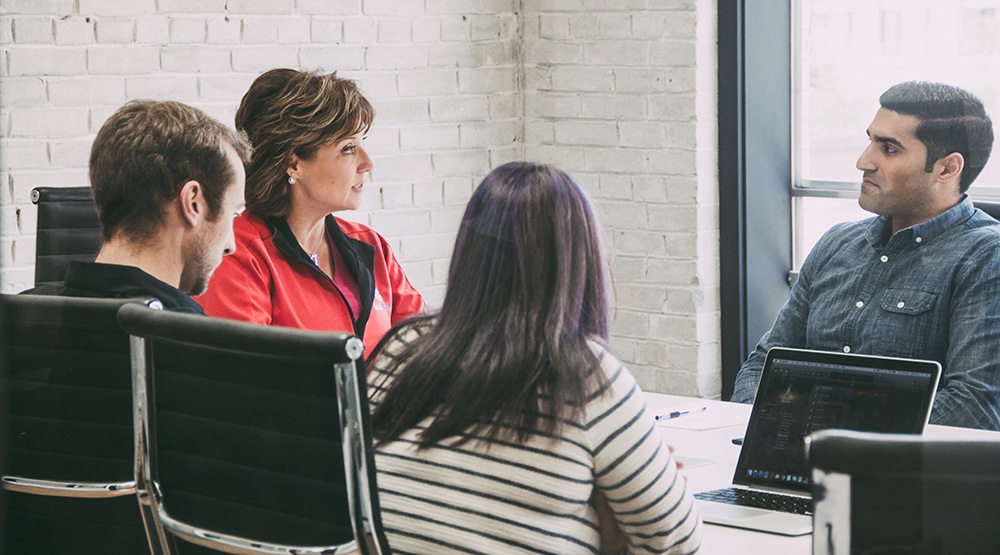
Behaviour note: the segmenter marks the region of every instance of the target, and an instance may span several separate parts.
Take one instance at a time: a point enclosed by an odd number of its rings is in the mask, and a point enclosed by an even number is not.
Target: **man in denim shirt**
[[[834,226],[823,236],[805,260],[799,276],[769,333],[765,334],[737,375],[733,402],[753,401],[766,353],[772,345],[937,360],[944,369],[930,419],[930,423],[1000,430],[1000,223],[975,208],[965,192],[988,160],[993,142],[992,124],[981,102],[968,91],[939,83],[907,82],[892,86],[880,98],[881,107],[867,130],[870,142],[856,163],[863,174],[859,205],[878,217]]]

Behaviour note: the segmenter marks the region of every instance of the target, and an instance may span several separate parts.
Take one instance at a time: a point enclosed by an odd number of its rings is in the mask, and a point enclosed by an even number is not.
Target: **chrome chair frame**
[[[139,503],[149,509],[143,512],[148,528],[157,532],[159,553],[172,554],[177,552],[174,538],[209,549],[237,555],[309,555],[358,553],[383,555],[389,551],[380,522],[368,416],[366,387],[362,362],[363,344],[356,336],[343,333],[326,333],[261,326],[194,315],[151,311],[138,307],[125,307],[119,314],[119,323],[131,336],[136,418],[136,487]],[[343,455],[347,498],[354,539],[340,545],[288,545],[213,530],[170,515],[169,502],[158,478],[155,381],[157,377],[155,342],[192,345],[221,353],[237,344],[246,345],[247,338],[259,338],[259,344],[252,345],[263,356],[283,356],[296,345],[304,351],[318,350],[328,363],[335,379],[340,437]]]

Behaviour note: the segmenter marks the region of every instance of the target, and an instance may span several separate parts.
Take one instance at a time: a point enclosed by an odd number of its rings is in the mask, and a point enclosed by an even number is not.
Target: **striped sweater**
[[[394,553],[566,554],[599,552],[600,542],[597,513],[590,500],[595,487],[605,492],[619,526],[629,540],[629,553],[693,554],[700,545],[701,521],[684,479],[679,473],[632,375],[609,353],[594,345],[611,387],[590,397],[581,421],[566,423],[558,438],[535,434],[527,442],[479,440],[456,446],[449,439],[419,451],[414,440],[429,420],[393,441],[378,445],[375,456],[383,525]],[[418,333],[411,328],[389,342],[382,356],[372,363],[369,378],[372,405],[376,407],[393,378],[383,370],[384,362]]]

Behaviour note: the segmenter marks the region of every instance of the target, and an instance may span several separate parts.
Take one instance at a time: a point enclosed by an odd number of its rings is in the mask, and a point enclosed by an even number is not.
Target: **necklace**
[[[318,252],[323,245],[323,237],[321,237],[320,243],[309,255],[310,260],[312,261],[314,265],[318,266]]]

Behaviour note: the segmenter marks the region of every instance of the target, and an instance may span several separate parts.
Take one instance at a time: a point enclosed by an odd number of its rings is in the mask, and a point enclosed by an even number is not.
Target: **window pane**
[[[937,80],[965,88],[980,96],[995,123],[1000,121],[1000,0],[792,0],[796,50],[800,57],[795,69],[794,98],[794,185],[799,201],[793,206],[796,229],[795,268],[817,239],[816,227],[840,215],[844,206],[855,205],[861,175],[854,164],[867,143],[865,131],[878,108],[878,95],[895,83],[910,80]],[[977,198],[1000,199],[1000,155],[995,154],[969,192]],[[851,201],[816,197],[807,202],[802,198],[818,193],[817,189],[825,189],[828,198],[833,190]]]
[[[811,248],[826,231],[836,223],[847,221],[857,221],[874,215],[861,209],[855,197],[850,199],[813,197],[798,197],[794,199],[796,216],[794,224],[794,233],[801,239],[796,244],[794,268],[798,269]]]

